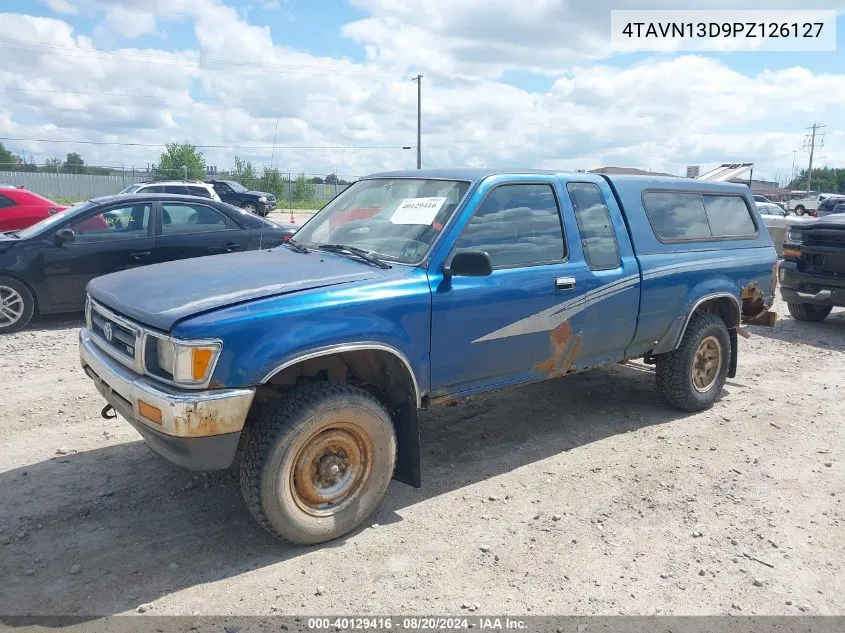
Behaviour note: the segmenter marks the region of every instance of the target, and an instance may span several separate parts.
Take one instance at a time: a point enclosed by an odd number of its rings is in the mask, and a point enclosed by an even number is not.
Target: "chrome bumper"
[[[243,427],[255,393],[255,389],[227,389],[196,391],[175,389],[138,374],[118,362],[104,352],[96,345],[86,328],[80,331],[80,358],[82,366],[88,376],[94,380],[98,390],[113,408],[144,434],[144,429],[175,439],[203,438],[235,433],[239,434]],[[139,413],[139,401],[161,411],[161,423],[144,417]]]

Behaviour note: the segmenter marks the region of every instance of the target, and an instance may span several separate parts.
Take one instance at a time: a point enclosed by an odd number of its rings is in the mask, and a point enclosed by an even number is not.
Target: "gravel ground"
[[[149,614],[395,613],[624,614],[845,614],[845,549],[842,526],[845,472],[841,385],[845,384],[845,312],[837,311],[822,324],[796,323],[787,314],[775,329],[751,328],[753,338],[741,341],[740,369],[713,410],[690,416],[664,407],[655,395],[651,368],[636,364],[608,368],[473,399],[423,413],[424,487],[416,490],[394,482],[372,524],[339,541],[311,548],[284,545],[256,528],[241,501],[236,480],[228,473],[194,476],[151,454],[126,422],[99,418],[103,402],[78,366],[76,341],[80,320],[43,320],[28,331],[0,338],[2,441],[0,474],[0,613],[105,615],[143,611]]]

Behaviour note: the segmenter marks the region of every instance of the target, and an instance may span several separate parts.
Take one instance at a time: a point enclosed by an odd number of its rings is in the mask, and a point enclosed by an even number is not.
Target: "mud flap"
[[[731,357],[727,376],[730,378],[734,378],[736,376],[738,360],[738,336],[736,328],[729,328],[729,336],[731,348]]]
[[[397,436],[398,454],[393,479],[416,488],[421,487],[421,453],[418,414],[415,406],[403,406],[394,414],[393,419]]]

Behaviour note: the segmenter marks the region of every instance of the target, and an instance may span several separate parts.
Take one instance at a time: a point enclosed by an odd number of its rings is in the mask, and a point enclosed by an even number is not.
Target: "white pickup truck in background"
[[[807,196],[794,198],[788,201],[787,206],[787,210],[801,216],[807,213],[814,216],[819,203],[834,194],[818,193]]]

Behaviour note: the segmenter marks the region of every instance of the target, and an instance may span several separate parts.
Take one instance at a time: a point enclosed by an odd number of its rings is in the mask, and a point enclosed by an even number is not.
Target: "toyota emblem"
[[[103,327],[103,332],[104,336],[107,341],[112,342],[113,338],[113,329],[111,323],[106,322]]]

